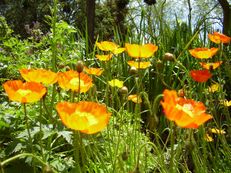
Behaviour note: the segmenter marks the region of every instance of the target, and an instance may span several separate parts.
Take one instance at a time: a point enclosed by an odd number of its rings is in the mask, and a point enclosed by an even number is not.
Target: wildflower
[[[23,103],[30,103],[35,102],[39,100],[45,95],[46,91],[46,89],[42,84],[34,82],[26,82],[24,83],[20,80],[12,80],[4,83],[3,86],[10,100]]]
[[[22,77],[28,82],[33,82],[42,83],[48,85],[56,83],[58,78],[56,73],[53,72],[49,70],[41,69],[21,69],[19,70]]]
[[[218,48],[209,48],[211,49],[207,48],[197,48],[189,50],[190,54],[194,57],[200,59],[206,59],[210,58],[216,54],[218,50]]]
[[[210,131],[211,133],[218,134],[225,134],[226,133],[223,129],[211,128]]]
[[[212,84],[208,89],[209,92],[213,93],[219,90],[220,86],[220,85],[216,83],[217,84]]]
[[[231,39],[231,38],[223,34],[216,32],[212,33],[214,34],[208,34],[208,38],[213,42],[217,44],[224,43],[229,43]]]
[[[112,58],[112,54],[107,54],[109,55],[96,55],[96,58],[100,60],[101,61],[108,61]]]
[[[111,114],[111,113],[107,111],[106,106],[97,103],[95,102],[81,101],[77,103],[63,102],[61,102],[56,105],[56,108],[61,119],[63,124],[69,128],[73,129],[74,130],[78,130],[82,132],[83,133],[89,134],[93,134],[98,132],[104,129],[107,125],[109,121]]]
[[[206,82],[210,77],[211,79],[212,75],[209,71],[210,70],[191,70],[190,73],[190,75],[193,79],[194,80],[198,82]]]
[[[110,86],[115,87],[122,88],[124,83],[124,82],[117,79],[112,79],[114,80],[108,81],[108,82]]]
[[[85,72],[92,75],[100,76],[104,70],[100,68],[89,68],[85,66],[84,69]]]
[[[226,100],[222,101],[222,104],[227,107],[231,106],[231,99],[230,101]]]
[[[58,80],[59,86],[63,89],[67,90],[72,89],[70,90],[81,92],[79,93],[84,93],[88,91],[92,86],[92,78],[91,78],[86,74],[82,72],[81,73],[75,72],[77,71],[69,70],[71,71],[63,72],[58,73]]]
[[[219,67],[223,62],[224,61],[220,61],[212,63],[199,62],[200,65],[205,69],[209,70],[213,70]]]
[[[213,142],[215,140],[207,133],[206,132],[204,139],[208,142]]]
[[[198,128],[199,126],[207,121],[212,118],[212,116],[208,114],[205,113],[206,109],[206,108],[202,102],[197,102],[191,99],[182,98],[177,96],[177,92],[174,90],[167,90],[167,89],[163,91],[164,96],[164,100],[160,102],[164,110],[164,112],[166,116],[170,121],[174,121],[179,127],[186,128]]]
[[[122,53],[125,49],[126,48],[118,48],[120,47],[116,44],[112,42],[108,41],[103,41],[101,42],[96,42],[96,45],[100,50],[105,51],[109,51],[113,53],[114,54],[118,54]]]
[[[142,103],[142,101],[141,97],[135,94],[134,95],[130,95],[128,96],[128,100],[130,100],[135,103],[140,104],[138,103]]]
[[[133,61],[129,61],[127,62],[129,66],[134,67],[136,67],[138,69],[145,69],[151,66],[151,62],[139,62]]]
[[[125,47],[127,52],[130,57],[135,58],[148,58],[152,56],[153,56],[154,53],[158,50],[158,46],[151,44],[151,43],[143,45],[133,44],[125,43]]]

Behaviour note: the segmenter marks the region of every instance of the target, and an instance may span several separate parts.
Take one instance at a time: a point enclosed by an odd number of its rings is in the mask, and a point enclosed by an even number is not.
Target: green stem
[[[39,117],[40,115],[39,125],[40,131],[40,135],[42,135],[42,122],[41,124],[42,116],[42,112],[43,108],[42,110],[43,101],[41,98],[40,103],[40,112]],[[44,156],[43,153],[42,140],[40,140],[39,144],[40,146],[42,157]]]
[[[24,114],[25,118],[27,131],[29,139],[29,143],[31,152],[33,153],[33,145],[31,136],[29,128],[29,124],[28,119],[26,108],[26,104],[24,102],[23,106],[24,110]]]
[[[28,119],[26,108],[26,104],[24,103],[23,105],[25,118],[27,131],[28,132],[29,142],[31,153],[34,153],[32,140],[29,128],[29,124]],[[35,167],[34,165],[33,168],[34,173],[36,172]]]
[[[80,173],[82,172],[80,164],[81,159],[80,158],[80,143],[79,145],[80,136],[78,131],[73,131],[74,137],[74,142],[73,140],[74,144],[74,153],[75,167],[75,171]]]
[[[173,173],[175,172],[174,167],[174,128],[173,130],[174,125],[173,122],[170,122],[170,131],[171,129],[170,133],[171,147],[171,151],[170,166],[170,172]]]

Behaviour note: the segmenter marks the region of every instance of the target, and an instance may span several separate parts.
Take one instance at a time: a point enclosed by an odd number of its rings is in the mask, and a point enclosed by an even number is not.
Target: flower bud
[[[84,67],[83,63],[80,59],[78,62],[77,60],[77,72],[80,73],[83,71]]]
[[[174,55],[171,53],[165,53],[163,59],[167,61],[173,61],[174,59]]]
[[[121,95],[127,95],[128,93],[128,88],[125,86],[122,87],[122,89],[121,87],[119,91]]]
[[[133,75],[137,74],[138,72],[137,68],[133,66],[132,66],[129,71],[130,74]]]

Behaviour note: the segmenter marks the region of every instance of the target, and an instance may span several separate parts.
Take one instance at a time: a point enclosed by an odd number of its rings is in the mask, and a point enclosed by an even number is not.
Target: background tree
[[[231,34],[231,4],[227,1],[229,0],[218,0],[218,1],[220,4],[223,10],[223,33],[230,36]]]

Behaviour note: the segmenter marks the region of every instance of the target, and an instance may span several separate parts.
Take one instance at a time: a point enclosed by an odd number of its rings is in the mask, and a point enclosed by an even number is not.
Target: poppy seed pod
[[[83,71],[84,67],[83,63],[80,59],[78,62],[77,60],[77,66],[76,64],[77,70],[77,72],[80,73]]]
[[[132,66],[129,71],[130,74],[133,75],[137,74],[138,72],[137,68],[133,66]]]
[[[163,57],[164,60],[169,61],[173,61],[174,59],[174,55],[171,53],[165,53]]]

